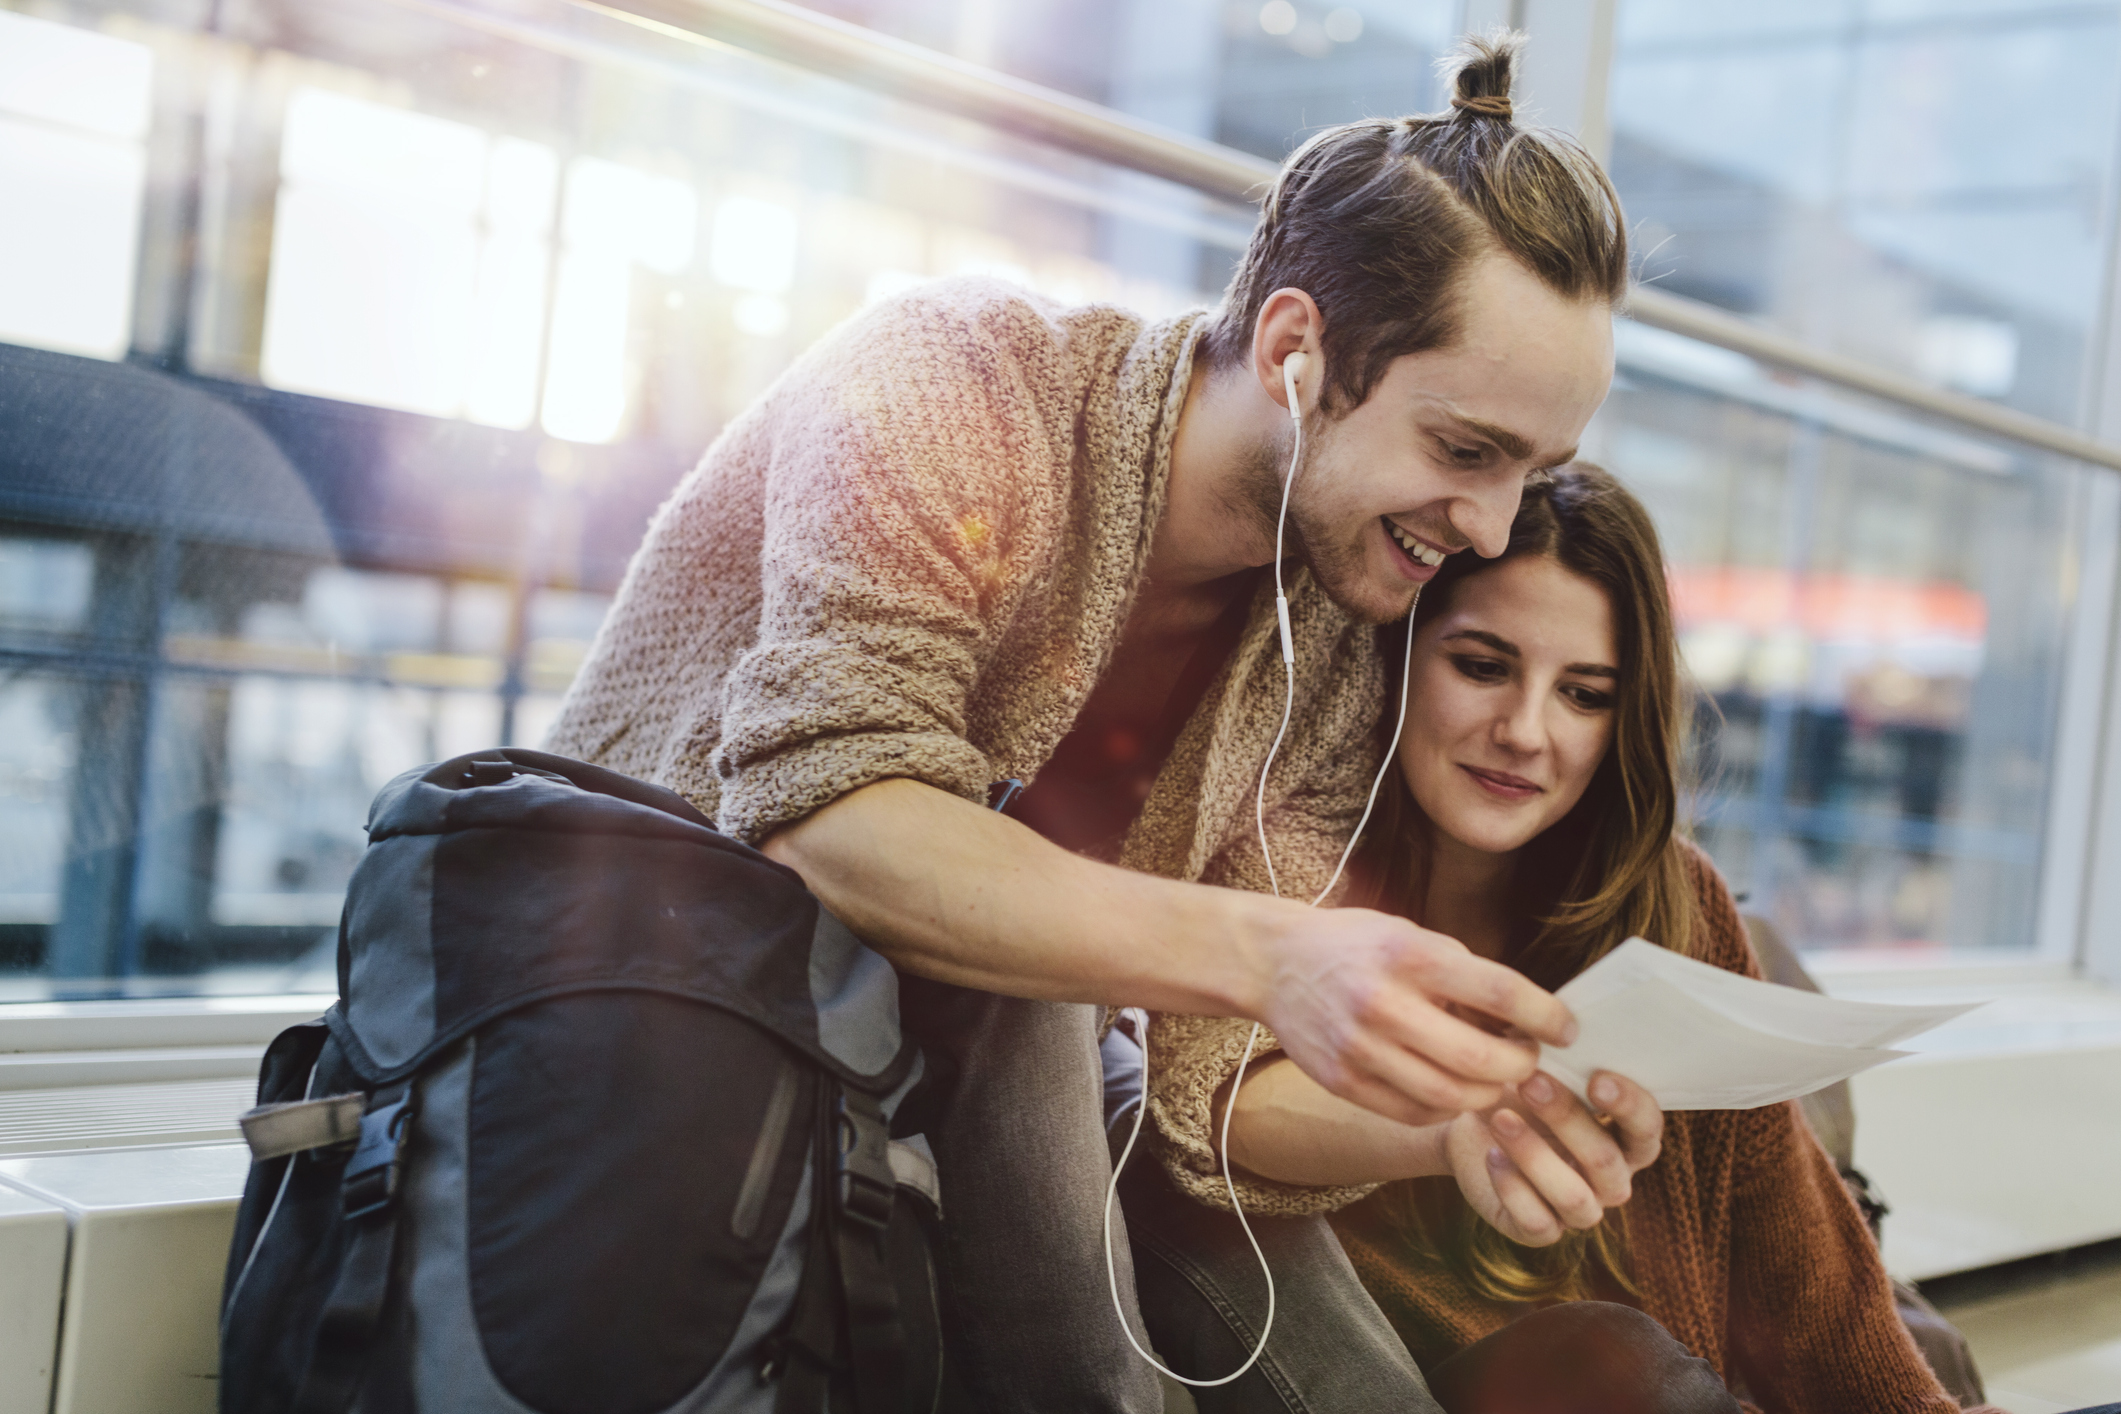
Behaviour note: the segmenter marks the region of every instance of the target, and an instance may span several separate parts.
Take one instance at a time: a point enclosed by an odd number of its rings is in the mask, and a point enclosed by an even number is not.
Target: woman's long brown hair
[[[1677,835],[1685,709],[1669,590],[1657,531],[1643,507],[1608,471],[1577,462],[1527,488],[1503,555],[1488,561],[1465,553],[1448,558],[1417,607],[1415,633],[1447,609],[1460,583],[1512,559],[1543,556],[1601,589],[1609,599],[1619,660],[1613,740],[1577,807],[1524,848],[1515,876],[1525,911],[1505,962],[1553,991],[1630,936],[1640,936],[1684,954],[1692,940],[1696,906]],[[1378,1196],[1407,1237],[1433,1252],[1476,1292],[1506,1302],[1585,1298],[1601,1276],[1629,1290],[1624,1223],[1617,1212],[1588,1233],[1572,1232],[1550,1248],[1528,1248],[1508,1241],[1440,1184],[1401,1183]],[[1433,829],[1396,770],[1358,854],[1357,902],[1421,921]],[[1388,627],[1381,635],[1390,643],[1404,631]]]

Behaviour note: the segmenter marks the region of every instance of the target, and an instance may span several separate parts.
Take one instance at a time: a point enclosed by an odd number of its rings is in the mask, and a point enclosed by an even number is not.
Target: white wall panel
[[[0,1187],[0,1414],[43,1414],[49,1408],[68,1242],[66,1212],[52,1203]]]
[[[248,1152],[241,1144],[121,1151],[0,1159],[0,1184],[63,1207],[72,1223],[52,1414],[210,1414],[218,1403],[218,1300],[235,1211],[248,1165]]]
[[[1884,1223],[1884,1256],[1893,1274],[1919,1280],[2121,1236],[2121,1123],[2121,993],[2083,982],[2036,985],[1975,984],[1923,994],[1852,988],[1828,980],[1833,993],[1873,1000],[1934,1001],[1996,997],[1988,1006],[1913,1043],[1930,1049],[1855,1078],[1856,1161],[1892,1208]]]

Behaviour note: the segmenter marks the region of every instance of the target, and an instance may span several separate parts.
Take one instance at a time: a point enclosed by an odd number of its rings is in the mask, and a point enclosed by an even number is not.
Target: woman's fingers
[[[1514,1168],[1506,1153],[1497,1145],[1496,1137],[1479,1115],[1467,1113],[1453,1122],[1445,1140],[1450,1166],[1464,1200],[1483,1221],[1513,1241],[1538,1247],[1556,1241],[1565,1229]]]
[[[1556,1152],[1555,1147],[1522,1116],[1504,1108],[1490,1116],[1489,1126],[1517,1172],[1536,1190],[1545,1207],[1566,1226],[1584,1230],[1594,1226],[1603,1218],[1605,1206],[1582,1173]],[[1498,1192],[1504,1186],[1498,1178]]]
[[[1631,1179],[1634,1168],[1620,1138],[1609,1132],[1575,1096],[1543,1072],[1518,1086],[1518,1100],[1546,1130],[1588,1184],[1597,1202],[1606,1209],[1626,1203],[1632,1192]]]
[[[1664,1113],[1648,1091],[1626,1078],[1610,1072],[1597,1072],[1591,1079],[1589,1092],[1592,1103],[1615,1122],[1621,1146],[1631,1171],[1638,1171],[1655,1161],[1660,1152]]]
[[[1615,1123],[1610,1132],[1595,1114],[1550,1076],[1540,1073],[1520,1085],[1511,1103],[1523,1109],[1499,1108],[1484,1116],[1463,1115],[1454,1134],[1454,1169],[1467,1200],[1487,1222],[1515,1241],[1536,1247],[1553,1243],[1568,1229],[1589,1230],[1630,1197],[1632,1173],[1656,1158],[1664,1119],[1652,1096],[1623,1078],[1601,1072],[1592,1080],[1592,1099]],[[1486,1145],[1476,1166],[1465,1148],[1474,1142]]]
[[[1498,1145],[1489,1148],[1485,1155],[1485,1166],[1499,1212],[1490,1222],[1512,1240],[1527,1246],[1546,1246],[1558,1241],[1567,1229],[1565,1223],[1557,1216],[1536,1187],[1516,1165],[1506,1149]]]

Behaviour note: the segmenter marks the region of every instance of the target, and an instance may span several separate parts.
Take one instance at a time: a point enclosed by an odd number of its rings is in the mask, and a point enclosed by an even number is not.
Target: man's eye
[[[1442,445],[1445,452],[1451,459],[1462,464],[1477,464],[1483,458],[1480,448],[1458,446],[1445,441]]]
[[[1452,661],[1457,670],[1466,677],[1478,682],[1494,682],[1503,680],[1507,675],[1507,666],[1494,659],[1454,654]]]

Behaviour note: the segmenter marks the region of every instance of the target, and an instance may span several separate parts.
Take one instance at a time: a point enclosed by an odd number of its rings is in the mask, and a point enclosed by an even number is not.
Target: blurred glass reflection
[[[2106,0],[2035,6],[2011,0],[1821,0],[1765,5],[1739,0],[1622,0],[1612,82],[1613,174],[1650,256],[1644,273],[1672,290],[1759,317],[1810,341],[2070,423],[2077,418],[2087,342],[2109,258],[2109,208],[2121,125],[2121,6]]]
[[[379,7],[367,0],[0,0],[0,790],[0,997],[329,986],[330,936],[370,795],[400,769],[486,744],[540,740],[653,509],[713,437],[805,347],[861,306],[941,274],[984,272],[1071,302],[1115,300],[1155,316],[1215,298],[1251,227],[1247,209],[552,0]],[[1628,325],[1621,382],[1588,447],[1645,494],[1666,533],[1690,665],[1721,714],[1704,713],[1702,835],[1740,887],[1806,946],[1934,952],[2031,946],[2084,473],[1762,372],[1718,350]],[[1613,84],[1614,168],[1661,283],[1851,353],[2054,417],[2073,417],[2113,203],[2118,2],[2041,8],[1933,0],[1782,7],[1623,0]],[[821,11],[1273,159],[1324,123],[1437,106],[1433,66],[1459,24],[1459,0],[1342,5],[1241,0],[817,0]]]
[[[2089,472],[2012,452],[1824,389],[1753,373],[1749,384],[1718,363],[1714,378],[1671,358],[1661,341],[1623,338],[1622,375],[1596,429],[1596,450],[1651,506],[1665,541],[1684,656],[1701,694],[1697,813],[1700,835],[1748,903],[1811,948],[1890,950],[1903,956],[2032,946],[2064,649],[2073,600],[2075,521]]]

